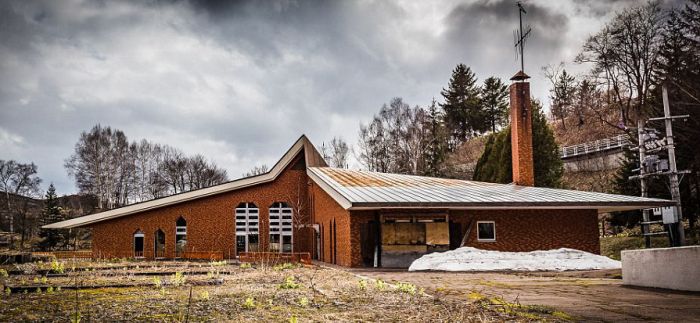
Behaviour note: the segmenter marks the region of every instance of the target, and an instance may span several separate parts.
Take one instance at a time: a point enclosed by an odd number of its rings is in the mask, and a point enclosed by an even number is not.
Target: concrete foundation
[[[622,251],[622,269],[623,283],[627,285],[649,287],[663,288],[688,291],[700,291],[700,250],[700,246],[689,246],[685,247],[632,250]]]

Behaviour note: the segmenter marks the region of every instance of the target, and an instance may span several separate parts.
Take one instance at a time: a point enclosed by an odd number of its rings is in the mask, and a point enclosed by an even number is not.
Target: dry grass
[[[288,266],[257,268],[243,268],[236,264],[176,262],[157,263],[117,261],[110,263],[65,263],[65,274],[40,275],[26,268],[21,275],[16,272],[3,280],[13,291],[0,297],[0,321],[68,321],[76,315],[83,321],[143,320],[150,321],[299,321],[429,321],[433,322],[527,320],[536,318],[519,316],[509,311],[496,310],[472,300],[459,301],[425,294],[421,288],[410,284],[388,284],[371,280],[364,280],[346,271],[317,267]],[[133,287],[106,287],[127,283]]]

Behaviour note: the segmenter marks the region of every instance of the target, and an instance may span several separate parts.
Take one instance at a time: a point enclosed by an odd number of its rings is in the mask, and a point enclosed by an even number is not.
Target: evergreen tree
[[[496,126],[501,127],[507,124],[509,113],[508,109],[509,105],[508,98],[509,94],[508,87],[502,82],[500,78],[494,77],[490,77],[485,80],[482,90],[481,97],[484,112],[486,113],[486,119],[489,123],[492,132],[496,132]]]
[[[441,177],[443,174],[443,163],[445,162],[447,151],[447,139],[448,135],[443,120],[443,116],[434,98],[431,105],[428,109],[426,130],[427,130],[427,142],[424,159],[426,163],[425,168],[424,175],[437,177]]]
[[[488,129],[488,125],[485,121],[485,115],[481,108],[479,95],[480,89],[476,84],[477,78],[470,68],[463,64],[458,64],[456,68],[454,69],[447,89],[443,89],[441,93],[444,98],[444,102],[442,106],[445,112],[445,121],[450,133],[450,149],[454,150],[458,145],[476,134],[484,132]]]
[[[553,89],[550,91],[551,107],[551,112],[554,117],[560,119],[563,129],[566,129],[565,120],[571,109],[576,90],[575,81],[575,77],[567,73],[564,69],[561,74],[559,74],[555,81]]]
[[[547,123],[545,115],[541,111],[541,103],[532,100],[531,106],[532,110],[533,144],[534,168],[535,186],[542,187],[560,187],[563,173],[563,164],[559,156],[559,149],[554,139],[553,131]],[[489,135],[484,152],[477,163],[475,170],[474,179],[480,181],[502,183],[508,183],[512,182],[511,138],[509,126],[499,132]]]
[[[63,214],[59,204],[54,185],[51,183],[45,195],[45,205],[42,217],[42,225],[58,222],[64,220]],[[39,235],[43,240],[39,243],[39,247],[43,250],[51,250],[57,247],[62,247],[66,245],[68,241],[68,235],[66,230],[50,229],[41,229]]]

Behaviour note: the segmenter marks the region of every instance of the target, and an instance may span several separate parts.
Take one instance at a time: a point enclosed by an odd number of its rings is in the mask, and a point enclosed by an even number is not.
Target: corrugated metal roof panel
[[[673,204],[672,201],[659,199],[591,192],[490,183],[462,180],[437,178],[322,167],[309,167],[308,171],[312,178],[322,181],[335,192],[352,204],[351,208],[398,207],[460,207],[464,208],[533,207],[582,208],[597,208],[606,211],[652,207]]]

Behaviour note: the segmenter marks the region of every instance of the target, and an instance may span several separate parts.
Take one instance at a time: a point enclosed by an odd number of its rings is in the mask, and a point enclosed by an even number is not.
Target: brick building
[[[48,228],[90,227],[93,234],[92,253],[98,257],[176,258],[190,254],[218,254],[231,259],[243,252],[309,252],[315,259],[345,266],[405,267],[422,254],[465,246],[502,251],[527,251],[565,247],[599,253],[597,214],[604,212],[671,205],[671,201],[599,193],[532,187],[534,180],[528,83],[519,80],[511,85],[511,106],[514,184],[499,184],[329,168],[306,136],[300,137],[268,173],[236,180],[223,184],[128,206],[44,226]]]

